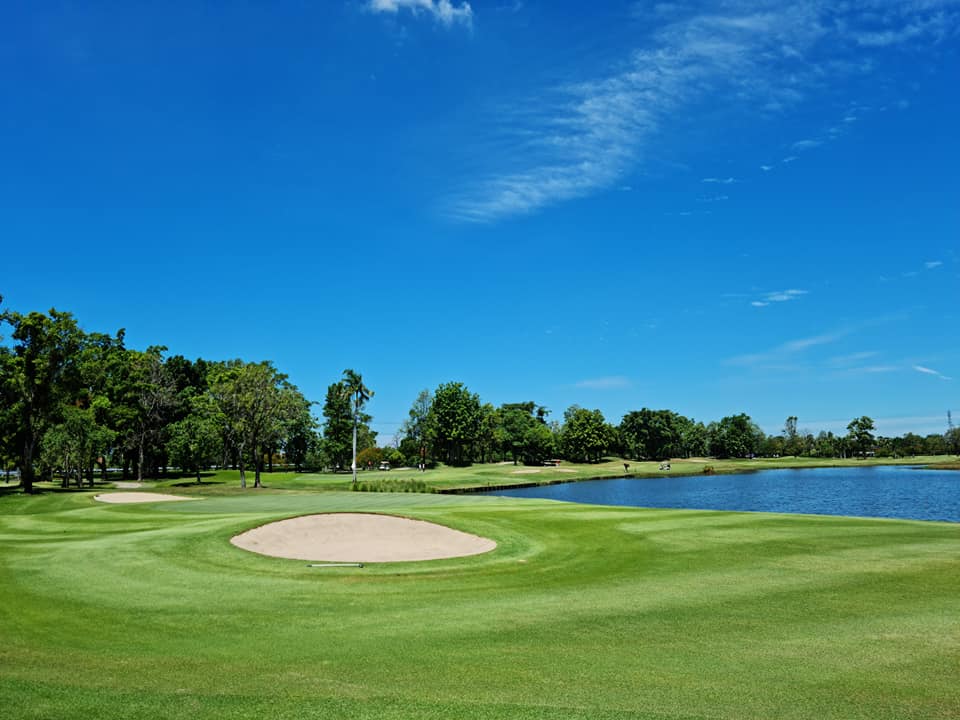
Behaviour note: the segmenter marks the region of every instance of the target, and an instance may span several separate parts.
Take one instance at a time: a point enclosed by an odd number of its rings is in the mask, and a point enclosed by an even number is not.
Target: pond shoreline
[[[756,512],[874,518],[960,523],[960,474],[921,465],[860,465],[862,466],[766,469],[735,473],[647,478],[624,477],[599,479],[593,482],[551,482],[473,491],[477,493],[504,497],[545,499],[591,505],[743,512]]]
[[[815,465],[786,465],[775,468],[768,467],[744,468],[712,467],[711,472],[696,472],[688,470],[611,474],[583,477],[566,477],[537,480],[526,479],[515,482],[504,482],[486,485],[470,485],[436,488],[435,492],[439,494],[471,494],[576,483],[609,480],[632,479],[661,479],[672,478],[707,477],[726,475],[739,475],[760,473],[772,470],[790,470],[839,469],[881,467],[901,467],[925,470],[960,471],[960,463],[947,463],[941,464],[925,463],[913,464],[896,459],[889,463],[872,461],[861,465],[847,462],[827,463]]]

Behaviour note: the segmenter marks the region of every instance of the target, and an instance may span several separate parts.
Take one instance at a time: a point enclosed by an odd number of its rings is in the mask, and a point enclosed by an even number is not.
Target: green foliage
[[[299,391],[287,381],[286,375],[279,373],[269,362],[247,363],[237,360],[213,368],[210,378],[210,396],[215,406],[226,443],[235,449],[240,463],[240,487],[246,487],[244,461],[248,452],[252,458],[255,472],[255,487],[260,487],[264,450],[279,443],[290,423],[302,413],[305,401]]]
[[[575,405],[567,409],[564,415],[564,423],[560,433],[560,449],[564,458],[576,462],[600,462],[603,456],[614,440],[613,434],[599,409],[587,410]]]
[[[521,462],[530,465],[539,465],[556,454],[556,443],[553,432],[546,423],[546,409],[529,402],[505,404],[491,414],[491,421],[494,425],[493,435],[503,457],[512,459],[514,463]]]
[[[398,493],[432,493],[436,491],[423,480],[413,479],[393,479],[383,478],[372,480],[363,480],[350,487],[354,490],[361,492]]]
[[[862,456],[864,456],[872,450],[875,440],[874,436],[872,432],[875,428],[873,420],[867,416],[862,416],[851,421],[847,426],[848,432],[848,438],[854,450]]]
[[[466,465],[472,461],[474,446],[477,442],[480,428],[481,407],[478,395],[471,393],[462,383],[452,382],[439,385],[433,395],[433,400],[426,421],[426,435],[434,450],[435,455],[451,465]]]
[[[115,433],[97,423],[92,409],[83,409],[75,407],[65,407],[61,422],[51,427],[45,434],[41,443],[41,456],[45,465],[62,476],[62,487],[67,487],[71,479],[75,480],[77,487],[81,487],[84,471],[89,471],[88,480],[93,484],[92,470],[97,457],[104,455],[115,437]]]
[[[351,451],[352,415],[349,395],[342,382],[337,382],[328,386],[326,397],[322,412],[324,418],[323,433],[323,445],[325,453],[334,469],[343,469],[348,465]]]
[[[222,453],[222,439],[215,409],[204,396],[193,403],[193,411],[188,415],[168,427],[169,440],[167,446],[172,462],[182,469],[195,471],[197,483],[201,482],[201,471],[215,462]]]
[[[725,417],[709,429],[711,454],[719,458],[740,458],[753,456],[759,452],[761,444],[764,438],[764,434],[748,415],[742,413],[738,415]]]
[[[692,435],[687,427],[693,424],[690,420],[669,410],[652,410],[644,408],[639,411],[633,411],[624,416],[618,429],[619,436],[623,445],[626,457],[633,459],[650,459],[665,460],[674,457],[682,457],[689,454],[684,441]]]
[[[428,419],[434,396],[425,388],[418,395],[408,412],[408,418],[401,427],[402,438],[400,444],[400,450],[404,457],[404,463],[412,467],[417,466],[421,463],[432,464],[432,457],[429,452]]]
[[[376,468],[380,462],[383,456],[383,452],[379,448],[373,447],[369,447],[357,452],[357,468]]]
[[[7,430],[14,435],[6,444],[16,446],[22,486],[27,493],[32,491],[35,478],[34,464],[46,430],[60,421],[63,406],[72,404],[79,394],[80,384],[78,360],[83,341],[83,335],[72,315],[51,309],[47,315],[35,311],[26,315],[7,310],[0,315],[0,320],[12,328],[13,352],[5,355],[3,370],[7,373],[3,383],[8,401],[12,401],[8,409]]]

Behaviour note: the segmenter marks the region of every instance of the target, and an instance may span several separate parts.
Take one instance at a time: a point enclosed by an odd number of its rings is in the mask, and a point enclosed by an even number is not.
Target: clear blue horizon
[[[376,394],[368,407],[383,441],[389,441],[420,389],[460,380],[489,403],[535,400],[559,419],[570,404],[600,409],[613,424],[631,409],[669,408],[704,422],[745,411],[772,434],[793,414],[801,429],[843,431],[853,416],[870,415],[884,435],[944,432],[948,408],[960,416],[960,346],[955,339],[960,233],[960,98],[960,1],[792,3],[739,0],[721,5],[611,1],[588,8],[577,2],[422,0],[332,0],[316,4],[17,4],[7,8],[0,38],[5,106],[0,122],[4,307],[23,312],[54,307],[74,313],[85,330],[126,331],[130,348],[161,344],[188,358],[270,360],[316,402],[347,367],[358,370]]]

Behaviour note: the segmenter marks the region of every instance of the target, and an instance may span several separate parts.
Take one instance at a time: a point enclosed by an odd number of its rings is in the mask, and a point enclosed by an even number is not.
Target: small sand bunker
[[[534,474],[540,473],[542,469],[536,468],[529,468],[527,469],[521,469],[512,471],[511,474],[519,475]]]
[[[386,515],[359,513],[333,513],[298,517],[271,523],[242,533],[230,539],[232,544],[246,550],[269,556],[303,560],[347,562],[392,562],[428,560],[475,555],[493,550],[497,546],[494,541],[428,522]]]
[[[166,494],[147,492],[116,492],[112,493],[95,495],[94,499],[101,502],[121,504],[162,502],[192,500],[191,498]]]

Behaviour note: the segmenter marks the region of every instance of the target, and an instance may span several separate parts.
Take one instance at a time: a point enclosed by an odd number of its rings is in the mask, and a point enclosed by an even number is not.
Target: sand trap
[[[530,474],[536,474],[541,472],[541,469],[537,468],[529,468],[527,469],[522,469],[516,470],[511,472],[511,474],[521,475]]]
[[[99,502],[121,504],[160,502],[193,500],[194,498],[157,493],[147,492],[117,492],[97,495],[93,498]]]
[[[298,517],[271,523],[242,533],[230,539],[232,544],[243,549],[268,556],[304,560],[348,562],[390,562],[427,560],[475,555],[493,550],[497,546],[494,541],[428,522],[386,515],[359,513],[333,513]]]

